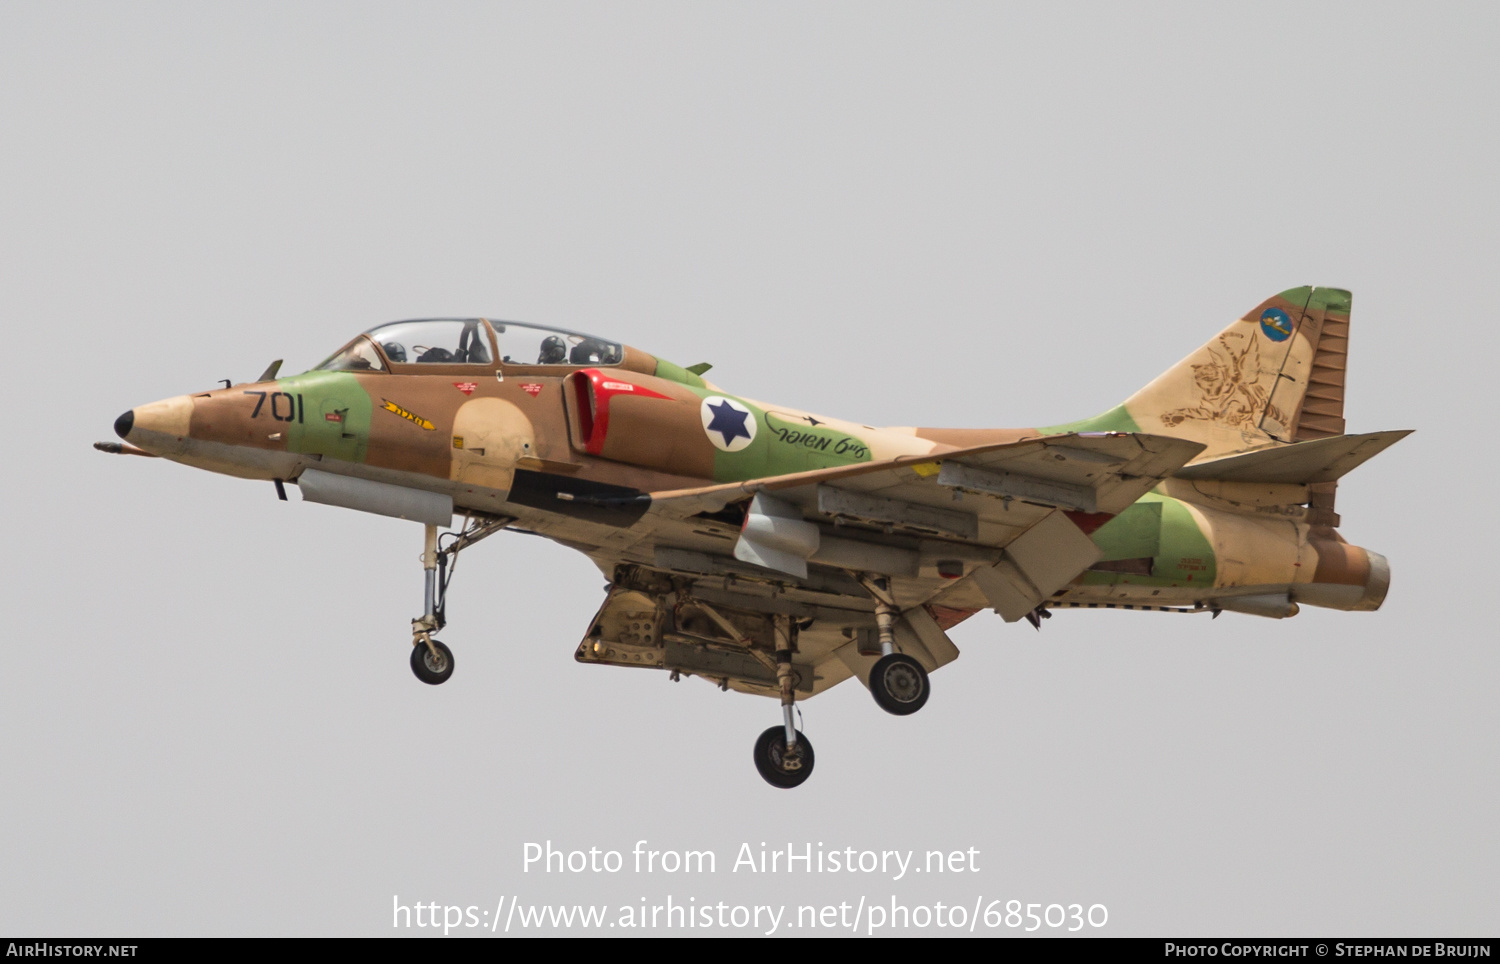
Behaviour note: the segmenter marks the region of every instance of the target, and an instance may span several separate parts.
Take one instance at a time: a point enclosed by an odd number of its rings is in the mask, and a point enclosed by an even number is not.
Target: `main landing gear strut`
[[[793,788],[805,782],[811,774],[815,762],[812,744],[795,726],[795,675],[792,665],[792,652],[795,647],[796,623],[787,615],[774,615],[773,619],[776,644],[776,665],[783,715],[783,724],[769,728],[760,735],[754,747],[754,760],[758,771],[767,782],[778,788]]]
[[[781,696],[783,724],[765,730],[755,742],[754,759],[759,774],[774,787],[791,788],[801,785],[811,774],[815,757],[811,743],[795,726],[795,675],[792,664],[792,654],[796,647],[797,622],[788,616],[772,615],[776,644],[776,667]],[[900,716],[913,714],[924,706],[930,694],[928,672],[916,658],[897,651],[895,629],[900,612],[885,577],[868,574],[860,579],[875,601],[875,612],[881,656],[870,670],[869,689],[877,704],[889,713]]]
[[[913,657],[896,651],[894,628],[899,611],[889,592],[888,583],[883,577],[868,577],[861,580],[876,601],[876,618],[881,655],[870,671],[869,688],[874,699],[881,708],[895,715],[911,715],[923,707],[931,692],[926,669]]]
[[[422,558],[425,578],[423,615],[411,621],[413,646],[410,663],[413,672],[419,680],[430,685],[437,685],[447,681],[453,673],[454,657],[448,646],[433,637],[446,625],[445,613],[447,588],[456,564],[457,555],[463,549],[507,526],[513,520],[507,519],[466,520],[461,532],[445,534],[451,541],[440,550],[436,525],[426,525]]]

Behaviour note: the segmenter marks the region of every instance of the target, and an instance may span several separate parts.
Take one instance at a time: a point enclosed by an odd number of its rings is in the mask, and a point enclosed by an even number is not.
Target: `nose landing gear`
[[[424,616],[412,620],[413,648],[411,663],[413,673],[424,683],[435,685],[445,682],[453,673],[454,663],[451,651],[446,645],[433,639],[432,635],[443,627],[445,620],[439,601],[437,530],[436,525],[428,524],[425,528],[422,560],[425,579]]]
[[[416,644],[412,650],[411,669],[418,679],[427,684],[436,685],[443,683],[451,676],[454,668],[454,660],[450,649],[443,643],[429,637]]]
[[[446,591],[460,551],[508,525],[513,520],[506,518],[474,519],[466,518],[464,528],[458,533],[448,535],[453,541],[439,550],[436,525],[425,526],[422,560],[425,576],[424,615],[411,621],[413,647],[410,662],[413,673],[421,682],[437,686],[450,678],[454,669],[454,657],[448,646],[432,637],[445,626]]]

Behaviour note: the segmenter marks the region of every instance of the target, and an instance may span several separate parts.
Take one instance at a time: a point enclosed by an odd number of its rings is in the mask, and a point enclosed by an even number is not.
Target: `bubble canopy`
[[[623,359],[623,348],[621,344],[568,330],[504,321],[489,322],[495,333],[498,352],[503,363],[518,365],[618,365]]]
[[[365,334],[379,346],[382,352],[391,363],[400,364],[446,365],[450,364],[477,365],[490,364],[493,359],[490,334],[482,319],[434,319],[390,323],[370,329]]]
[[[392,322],[372,328],[316,368],[331,371],[391,371],[393,366],[438,366],[442,365],[493,366],[498,358],[502,364],[520,366],[619,365],[624,359],[624,347],[618,343],[577,332],[546,326],[477,318],[473,319],[429,319]]]

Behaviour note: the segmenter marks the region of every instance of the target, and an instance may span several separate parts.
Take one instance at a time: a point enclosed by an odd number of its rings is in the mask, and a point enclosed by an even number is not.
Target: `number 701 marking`
[[[271,402],[270,416],[277,421],[303,423],[304,405],[303,395],[279,392],[247,391],[243,394],[258,396],[256,404],[251,414],[251,418],[258,418],[269,394]],[[283,416],[280,411],[280,401],[285,399],[289,411]]]

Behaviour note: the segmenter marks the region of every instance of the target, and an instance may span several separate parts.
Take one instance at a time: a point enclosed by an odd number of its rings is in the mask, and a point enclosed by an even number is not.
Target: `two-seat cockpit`
[[[473,319],[433,319],[392,322],[370,329],[321,364],[314,370],[379,372],[412,371],[404,366],[456,365],[493,366],[497,357],[504,366],[554,366],[619,365],[625,356],[622,344],[559,328],[477,318]]]

